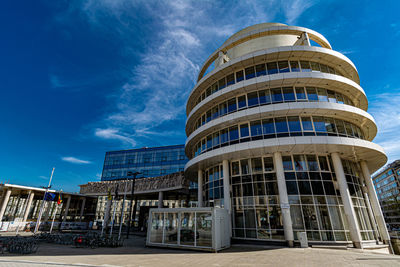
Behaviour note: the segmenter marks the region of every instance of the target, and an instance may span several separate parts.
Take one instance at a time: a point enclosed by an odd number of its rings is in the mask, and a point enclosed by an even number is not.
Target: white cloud
[[[119,140],[130,145],[135,146],[136,144],[135,140],[128,136],[126,136],[118,130],[116,129],[96,129],[95,132],[95,136],[105,139],[115,140]]]
[[[378,130],[378,134],[374,141],[382,146],[387,154],[390,162],[400,158],[400,140],[398,132],[400,128],[400,110],[398,107],[398,103],[400,103],[400,90],[390,90],[390,93],[382,93],[375,95],[369,96],[370,106],[368,112],[373,115],[377,124]]]
[[[47,180],[50,178],[42,175],[38,177],[41,179]]]
[[[127,58],[131,57],[136,59],[123,68],[131,70],[132,75],[118,90],[111,93],[113,101],[111,111],[102,120],[95,123],[95,136],[110,140],[117,140],[134,146],[138,142],[137,137],[142,137],[144,133],[156,133],[160,136],[170,133],[170,127],[162,127],[166,123],[185,120],[185,106],[187,97],[195,83],[200,67],[210,54],[221,45],[232,34],[248,26],[265,22],[274,22],[275,17],[283,12],[289,24],[295,22],[300,15],[313,4],[308,0],[297,0],[281,2],[276,0],[268,1],[239,1],[231,4],[203,1],[188,1],[184,0],[155,2],[151,1],[105,0],[82,0],[74,8],[80,10],[92,27],[108,36],[119,38],[121,45],[121,49]],[[137,36],[137,28],[133,27],[137,22],[138,12],[142,16],[146,16],[152,24],[145,36]],[[137,51],[132,48],[140,40],[150,38],[143,50]],[[178,135],[183,141],[185,137],[183,127]],[[67,23],[66,16],[61,17],[59,22]],[[58,85],[60,81],[55,79],[53,84]],[[136,60],[139,52],[139,62]],[[145,23],[142,27],[149,27]]]
[[[85,160],[84,160],[74,157],[62,157],[61,159],[64,161],[75,164],[90,164],[93,162]]]

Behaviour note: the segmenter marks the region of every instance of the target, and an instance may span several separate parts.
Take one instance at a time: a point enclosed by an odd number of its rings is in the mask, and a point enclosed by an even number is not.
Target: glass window
[[[251,161],[252,172],[253,174],[262,172],[263,171],[262,162],[261,158],[252,158]]]
[[[271,102],[270,90],[268,88],[267,90],[263,90],[259,91],[259,99],[260,105],[272,103]]]
[[[290,61],[291,71],[294,72],[298,72],[300,71],[299,62],[297,61]]]
[[[206,122],[209,122],[211,119],[211,110],[210,110],[206,112]]]
[[[274,103],[278,102],[282,102],[283,100],[281,89],[282,88],[275,88],[271,89],[271,94],[272,102]]]
[[[232,141],[238,140],[239,137],[238,128],[237,126],[233,126],[229,128],[229,140]]]
[[[251,92],[253,93],[248,93],[247,95],[248,107],[257,106],[259,104],[258,93],[256,92]]]
[[[249,135],[249,128],[247,123],[245,124],[241,124],[240,127],[240,138],[248,137]]]
[[[318,90],[318,100],[322,102],[327,102],[328,100],[327,93],[325,89],[320,88],[316,89]]]
[[[183,212],[181,216],[181,227],[180,244],[194,246],[195,232],[195,213],[193,212]]]
[[[273,158],[271,157],[264,157],[264,171],[266,172],[273,171],[274,169]]]
[[[235,83],[234,74],[233,72],[232,74],[230,74],[226,77],[227,81],[227,86],[231,85]]]
[[[292,87],[284,87],[283,89],[282,87],[284,99],[286,102],[291,101],[295,101],[295,99],[294,92]]]
[[[266,75],[266,68],[265,64],[258,64],[260,65],[256,65],[256,73],[257,77],[260,76]]]
[[[263,134],[266,135],[270,134],[274,134],[275,132],[274,122],[272,118],[270,119],[266,119],[262,120]]]
[[[206,140],[207,146],[207,150],[212,148],[212,135],[211,134],[207,136]]]
[[[322,171],[330,171],[329,168],[328,162],[325,156],[320,156],[318,157],[321,170]]]
[[[210,96],[211,94],[211,87],[210,87],[206,89],[206,97]]]
[[[219,90],[220,90],[226,87],[226,82],[225,77],[221,79],[220,79],[218,83],[219,85]]]
[[[254,66],[250,66],[252,67],[245,68],[245,71],[246,79],[250,79],[255,77],[255,71]]]
[[[288,132],[288,128],[287,124],[286,117],[277,117],[279,118],[275,118],[275,122],[276,132],[279,133],[286,133]]]
[[[212,108],[211,111],[211,119],[214,119],[218,117],[219,115],[219,111],[218,106],[216,106]]]
[[[334,121],[334,119],[330,118],[325,118],[325,127],[328,133],[336,133],[336,129]]]
[[[283,167],[285,171],[289,171],[293,170],[293,166],[291,156],[282,156],[283,166]]]
[[[240,174],[239,167],[239,163],[238,161],[236,162],[232,162],[232,175],[238,175]]]
[[[324,118],[319,116],[315,116],[313,117],[314,127],[316,132],[326,132],[325,123]]]
[[[297,100],[306,100],[306,96],[305,91],[303,87],[297,87],[295,88],[296,94],[296,96]]]
[[[218,84],[216,83],[214,83],[211,88],[211,94],[212,94],[218,91]]]
[[[229,141],[228,134],[228,130],[226,129],[224,129],[220,131],[220,138],[221,144],[225,143]]]
[[[241,169],[241,173],[242,175],[249,174],[250,172],[249,164],[247,159],[243,160],[240,161]]]
[[[308,100],[311,101],[318,101],[318,96],[315,88],[313,87],[307,87],[306,89],[308,97]]]
[[[290,116],[292,117],[288,117],[288,121],[289,129],[291,133],[296,132],[301,132],[301,128],[300,124],[299,117],[295,116]]]
[[[244,80],[244,75],[243,70],[239,70],[241,71],[236,72],[236,82],[239,82]]]
[[[212,218],[211,213],[205,212],[196,212],[196,220],[197,220],[196,224],[197,231],[199,234],[197,238],[196,239],[197,246],[206,247],[211,247],[212,245]]]
[[[344,104],[343,95],[339,93],[336,93],[337,101],[337,103]]]
[[[219,137],[219,132],[215,133],[213,135],[213,142],[212,140],[213,144],[213,147],[218,146],[220,143],[220,138],[219,140],[220,135]]]
[[[233,99],[228,100],[228,111],[229,113],[232,112],[236,111],[237,107],[236,100],[236,98],[231,98]]]
[[[297,195],[299,194],[298,190],[297,183],[296,181],[286,181],[286,183],[287,191],[288,195]]]
[[[310,62],[311,67],[312,71],[320,71],[319,63],[315,62]]]
[[[351,124],[347,122],[344,122],[346,130],[348,136],[354,136],[354,135]]]
[[[317,159],[315,155],[306,155],[306,157],[308,165],[308,170],[311,171],[319,171],[319,169]]]
[[[309,181],[301,180],[303,181],[298,181],[299,190],[301,195],[310,195],[312,194],[310,182]]]
[[[336,103],[337,101],[335,96],[335,92],[330,90],[327,90],[328,98],[329,102]]]
[[[329,73],[328,68],[326,65],[322,64],[320,64],[321,72],[328,73]]]
[[[251,131],[251,136],[257,136],[262,135],[262,130],[261,121],[259,120],[255,121],[253,121],[250,123]]]
[[[300,61],[301,69],[302,72],[310,72],[311,70],[311,69],[310,65],[308,61]]]
[[[306,163],[304,155],[294,155],[293,158],[296,172],[297,171],[306,171],[307,169]]]
[[[313,131],[312,120],[311,122],[311,117],[301,117],[302,124],[303,130],[304,131]]]
[[[219,112],[220,116],[224,116],[228,111],[227,103],[225,101],[223,104],[222,102],[219,106]]]
[[[241,95],[243,96],[239,96],[238,99],[238,109],[245,108],[246,106],[246,95]]]
[[[346,131],[345,129],[344,122],[341,120],[337,120],[337,119],[335,120],[338,133],[342,135],[346,135]]]
[[[278,73],[277,63],[275,62],[269,62],[271,63],[267,63],[268,74],[274,74]]]
[[[288,63],[288,61],[280,61],[278,62],[279,72],[282,73],[288,72],[290,71]]]

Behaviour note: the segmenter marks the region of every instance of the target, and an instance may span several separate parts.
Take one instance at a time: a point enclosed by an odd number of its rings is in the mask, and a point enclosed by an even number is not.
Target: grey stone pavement
[[[22,255],[0,254],[0,266],[14,267],[65,266],[157,266],[161,267],[174,266],[211,266],[215,267],[224,266],[322,266],[326,267],[331,266],[339,267],[346,266],[400,266],[400,256],[376,253],[368,251],[315,248],[288,248],[242,245],[235,245],[231,248],[218,253],[203,252],[157,248],[145,248],[144,243],[144,238],[135,236],[130,238],[125,246],[120,248],[102,248],[92,249],[50,244],[41,244],[37,253],[30,255]]]

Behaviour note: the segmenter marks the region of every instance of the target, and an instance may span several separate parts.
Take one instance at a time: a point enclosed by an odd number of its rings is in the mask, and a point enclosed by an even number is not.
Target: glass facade
[[[354,103],[347,97],[334,91],[321,88],[309,87],[284,87],[282,88],[278,88],[266,89],[254,92],[227,100],[222,102],[200,115],[194,127],[190,133],[210,121],[215,119],[240,110],[254,107],[278,103],[293,102],[326,102],[344,104],[354,106]]]
[[[222,78],[206,89],[202,91],[195,104],[196,105],[202,101],[209,96],[222,89],[228,86],[239,82],[245,79],[247,80],[266,75],[270,75],[279,73],[294,72],[320,72],[334,74],[338,75],[343,76],[343,75],[332,67],[317,62],[303,61],[290,61],[290,69],[289,66],[289,61],[280,61],[278,62],[272,62],[264,63],[248,67],[230,74]]]
[[[247,122],[243,122],[237,125],[233,125],[227,128],[217,131],[206,136],[192,147],[195,149],[192,153],[193,158],[208,151],[233,144],[264,139],[276,138],[292,136],[339,136],[364,139],[364,135],[359,127],[353,124],[343,120],[320,116],[290,116],[286,117],[268,118]]]
[[[297,232],[306,232],[309,241],[351,241],[348,224],[330,156],[310,154],[297,154],[293,155],[283,155],[282,159],[290,209],[292,224],[295,240],[297,239]],[[282,217],[279,201],[279,195],[274,164],[272,157],[260,157],[233,161],[230,165],[230,177],[232,197],[233,229],[233,238],[280,240],[284,240],[284,235]],[[342,160],[346,178],[361,234],[363,240],[374,240],[374,235],[370,218],[368,214],[366,204],[361,188],[360,172],[356,164],[347,160]],[[206,190],[210,187],[205,186]]]
[[[129,171],[142,173],[137,177],[153,177],[160,176],[176,172],[183,171],[185,165],[188,160],[184,151],[184,145],[176,145],[172,146],[145,148],[117,151],[106,152],[103,170],[101,180],[104,181],[125,178],[127,178],[127,172]]]

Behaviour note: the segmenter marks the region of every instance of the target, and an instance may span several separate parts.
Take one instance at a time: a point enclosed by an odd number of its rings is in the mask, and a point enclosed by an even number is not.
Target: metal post
[[[124,194],[122,205],[121,215],[120,220],[120,225],[119,229],[118,240],[120,240],[122,228],[124,212],[125,201],[126,197],[127,189],[128,180],[126,180]]]
[[[127,233],[127,240],[129,237],[130,229],[132,218],[132,210],[134,195],[135,184],[136,176],[141,173],[139,172],[134,172],[136,173],[129,172],[128,171],[127,176],[133,176],[131,192],[131,202],[129,215],[129,219]],[[135,198],[134,210],[134,214],[133,215],[135,220],[136,215],[136,212],[137,198]],[[135,221],[134,219],[133,221]]]
[[[51,183],[55,168],[53,167],[49,181],[49,183],[47,187],[46,188],[44,195],[43,200],[39,213],[35,228],[34,233],[35,234],[39,229],[41,217],[42,215],[45,202],[45,198],[48,191],[51,186]]]
[[[51,234],[53,228],[54,222],[58,207],[58,204],[56,204],[55,211],[53,215],[52,221],[49,233]]]
[[[112,235],[113,229],[115,218],[116,211],[116,207],[118,203],[114,201],[114,207],[113,216],[111,224],[111,225],[110,235],[109,235],[111,239]],[[114,200],[118,201],[118,200],[114,198]]]

